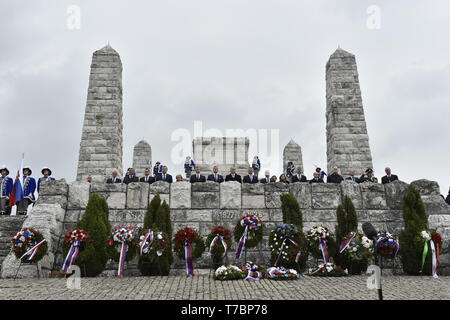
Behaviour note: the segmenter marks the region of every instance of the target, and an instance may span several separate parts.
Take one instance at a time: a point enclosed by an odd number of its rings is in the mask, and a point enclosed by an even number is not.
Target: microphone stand
[[[377,241],[377,239],[375,238],[373,238],[374,248],[373,253],[375,265],[378,266],[379,270],[380,270],[379,287],[377,290],[378,291],[378,295],[379,301],[383,301],[382,284],[381,280],[382,272],[382,268],[381,257],[378,257],[377,253],[376,255],[376,250],[375,245]]]

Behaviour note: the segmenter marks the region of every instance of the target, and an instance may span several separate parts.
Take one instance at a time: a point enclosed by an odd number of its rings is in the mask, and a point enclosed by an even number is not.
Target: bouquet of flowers
[[[299,275],[297,271],[293,269],[287,269],[283,267],[272,267],[268,269],[267,268],[266,276],[268,279],[275,280],[293,280],[298,279]]]
[[[258,265],[250,261],[247,262],[238,266],[244,274],[245,277],[244,280],[261,280],[263,277],[266,271],[264,267]]]
[[[315,226],[308,231],[307,235],[309,250],[314,258],[318,259],[323,258],[325,264],[326,263],[330,262],[330,258],[336,254],[336,244],[333,238],[331,233],[329,232],[328,228],[321,226]]]
[[[381,256],[385,258],[395,258],[400,249],[400,245],[398,239],[394,236],[391,234],[387,232],[379,232],[377,236],[377,241],[375,245],[376,254]]]
[[[250,248],[255,247],[261,242],[263,235],[263,224],[261,220],[255,215],[245,215],[240,218],[236,225],[234,229],[234,238],[237,243],[238,241],[238,246],[236,254],[236,258],[239,259],[246,248]]]
[[[244,274],[241,269],[236,266],[232,265],[228,266],[222,266],[216,269],[215,273],[214,274],[214,279],[217,280],[223,281],[230,280],[235,280],[242,279]]]
[[[353,260],[359,260],[357,261],[365,260],[369,260],[372,256],[373,245],[373,241],[369,239],[363,234],[351,233],[344,239],[342,243],[339,251]]]
[[[317,268],[315,269],[309,269],[309,275],[314,276],[325,276],[334,277],[347,276],[347,270],[343,270],[334,264],[332,263],[327,263],[323,264],[319,264]]]
[[[169,243],[166,237],[163,232],[148,230],[149,231],[142,232],[139,238],[139,251],[140,255],[151,255],[156,254],[156,256],[161,256],[165,250],[169,248]]]
[[[110,235],[110,240],[109,238],[108,244],[111,250],[109,251],[112,259],[117,262],[120,262],[122,258],[126,261],[130,261],[134,258],[137,244],[136,235],[134,227],[130,226],[126,227],[115,226],[113,230]]]
[[[271,261],[272,265],[277,266],[281,265],[286,268],[293,268],[302,269],[306,264],[308,256],[308,244],[306,238],[303,233],[298,230],[293,224],[283,224],[276,227],[271,233],[269,239],[269,245],[271,252]]]
[[[61,272],[66,273],[76,261],[76,259],[84,243],[88,241],[90,234],[82,229],[76,229],[69,232],[64,236],[64,246],[63,250],[66,257],[62,267]]]
[[[11,239],[12,245],[12,251],[15,254],[16,258],[21,259],[21,263],[32,263],[40,261],[44,257],[47,252],[48,248],[46,241],[43,237],[41,233],[36,230],[32,228],[23,228]]]

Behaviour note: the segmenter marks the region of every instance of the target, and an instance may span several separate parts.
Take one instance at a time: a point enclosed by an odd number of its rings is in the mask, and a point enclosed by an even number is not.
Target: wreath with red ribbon
[[[192,259],[197,259],[201,256],[205,249],[205,243],[196,230],[191,228],[188,227],[181,229],[175,234],[174,239],[174,251],[180,259],[185,259],[185,244],[191,244],[193,249],[192,252]]]

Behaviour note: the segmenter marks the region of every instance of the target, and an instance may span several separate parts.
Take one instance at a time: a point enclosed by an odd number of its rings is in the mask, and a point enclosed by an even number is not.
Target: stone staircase
[[[10,239],[14,237],[17,232],[21,229],[26,216],[6,216],[2,215],[0,218],[0,273],[3,261],[10,251],[11,247]]]

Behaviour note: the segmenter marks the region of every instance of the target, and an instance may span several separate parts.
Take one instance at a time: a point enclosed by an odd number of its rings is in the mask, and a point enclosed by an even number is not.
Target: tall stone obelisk
[[[327,161],[328,173],[336,165],[344,176],[348,174],[349,170],[354,170],[357,175],[363,174],[366,168],[370,167],[373,168],[372,159],[363,106],[356,62],[354,55],[339,48],[330,56],[326,66],[326,109],[327,153]]]
[[[123,128],[122,117],[122,64],[119,54],[108,45],[93,53],[90,75],[88,93],[81,139],[77,175],[77,181],[85,180],[87,176],[91,175],[94,180],[102,180],[111,174],[111,170],[115,169],[119,172],[119,176],[123,175],[122,165],[123,143],[122,132]]]
[[[152,156],[151,147],[147,141],[141,140],[134,146],[133,157],[133,167],[135,171],[138,176],[143,176],[146,168],[149,168],[152,175]]]

